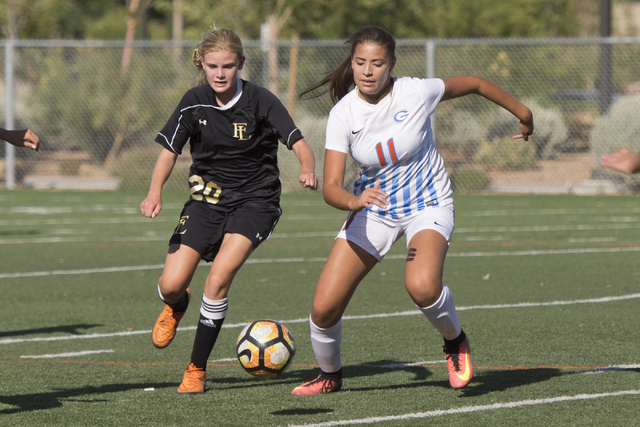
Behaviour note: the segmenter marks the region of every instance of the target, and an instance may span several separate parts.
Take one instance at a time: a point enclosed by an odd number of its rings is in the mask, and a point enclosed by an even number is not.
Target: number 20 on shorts
[[[390,138],[387,142],[387,146],[389,153],[390,158],[392,164],[398,161],[397,157],[394,144],[393,138]],[[385,154],[383,150],[383,146],[380,141],[375,147],[381,166],[386,166],[388,162],[385,159]]]

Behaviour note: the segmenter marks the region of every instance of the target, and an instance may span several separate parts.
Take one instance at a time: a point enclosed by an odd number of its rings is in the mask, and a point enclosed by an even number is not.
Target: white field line
[[[591,224],[563,225],[551,226],[547,225],[537,226],[520,226],[498,227],[456,227],[454,233],[493,233],[516,232],[543,232],[566,231],[585,231],[608,230],[614,230],[635,229],[640,228],[640,224],[620,223],[616,223],[614,224]]]
[[[5,220],[0,220],[0,226],[7,226],[11,227],[18,226],[59,225],[78,225],[101,224],[116,224],[164,222],[178,222],[179,218],[172,214],[158,217],[151,219],[138,214],[134,216],[110,217],[81,219],[77,218],[43,219],[27,219]],[[312,221],[332,219],[342,220],[346,219],[347,214],[339,214],[307,215],[283,215],[284,220],[297,220]],[[338,230],[335,230],[336,235]]]
[[[589,215],[600,214],[604,215],[621,214],[640,214],[640,208],[634,206],[620,207],[596,207],[589,208],[578,208],[568,209],[564,208],[552,209],[506,209],[473,211],[465,212],[465,216],[476,217],[517,216],[536,216],[545,215],[549,216],[562,215]],[[0,214],[25,214],[40,215],[63,214],[77,212],[81,213],[96,212],[116,212],[140,215],[139,207],[134,203],[112,204],[97,204],[87,205],[81,204],[66,206],[9,206],[0,208]],[[306,202],[289,202],[283,203],[283,208],[294,207],[306,207],[327,206],[322,202]],[[183,209],[183,203],[164,203],[162,211],[173,210]],[[312,213],[305,216],[312,216]]]
[[[108,224],[143,223],[141,222],[177,222],[176,217],[159,217],[152,219],[154,220],[141,216],[137,216],[133,217],[100,218],[80,219],[73,218],[51,219],[40,219],[0,220],[0,226],[7,226],[11,227],[20,226],[62,225],[75,225]]]
[[[640,228],[640,223],[634,224],[615,224],[597,225],[589,224],[585,225],[541,226],[488,227],[466,227],[456,228],[454,236],[461,234],[502,233],[530,233],[568,231],[583,231],[616,230],[636,229]],[[23,244],[64,243],[79,243],[90,242],[95,243],[106,242],[130,242],[167,241],[169,236],[163,235],[161,236],[142,236],[138,237],[122,236],[101,237],[97,238],[81,237],[45,237],[23,238],[10,238],[0,239],[0,245]],[[46,220],[42,221],[28,220],[0,221],[0,226],[59,225],[76,225],[87,224],[87,221],[75,220]],[[286,233],[274,233],[269,237],[273,239],[286,238],[303,238],[336,237],[338,230],[331,231]],[[144,223],[151,220],[147,218],[106,218],[88,221],[92,224]],[[152,221],[163,222],[174,222],[176,218],[157,218]],[[590,240],[606,242],[612,241],[613,237],[601,237],[600,240]],[[579,240],[572,243],[580,243]],[[464,240],[474,239],[471,237]],[[499,236],[492,239],[497,240]]]
[[[108,350],[83,351],[77,352],[62,353],[56,354],[34,355],[24,355],[19,357],[25,359],[38,359],[55,358],[59,358],[74,357],[94,354],[109,353],[113,353],[113,350],[110,349]]]
[[[4,208],[0,208],[0,214],[52,215],[53,214],[64,214],[76,212],[82,213],[99,212],[111,212],[140,215],[140,208],[131,204],[102,204],[88,205],[80,204],[72,206],[55,206],[51,207],[35,206],[11,206]],[[175,203],[167,203],[162,206],[163,210],[177,210],[183,208],[183,204]]]
[[[572,374],[597,374],[602,373],[613,372],[623,370],[631,370],[640,369],[640,364],[634,364],[632,365],[620,365],[612,366],[585,371],[572,372]]]
[[[138,206],[131,204],[98,204],[90,205],[78,204],[80,205],[47,207],[37,206],[12,206],[0,208],[0,214],[23,214],[42,215],[63,214],[77,212],[83,213],[92,212],[113,212],[140,215],[140,211]],[[326,206],[326,203],[320,201],[316,202],[306,201],[301,202],[287,202],[286,207],[303,207]],[[162,207],[163,211],[172,210],[182,210],[184,203],[163,203]],[[633,209],[630,211],[624,213],[636,213]],[[611,213],[620,213],[618,207],[618,211]],[[6,200],[0,199],[1,202]]]
[[[62,243],[82,243],[89,242],[93,243],[114,242],[122,243],[129,242],[143,242],[160,241],[162,242],[170,240],[168,235],[152,235],[150,236],[129,237],[127,236],[113,236],[109,237],[105,236],[95,237],[62,237],[58,236],[50,237],[0,239],[0,245],[25,244]],[[288,233],[275,234],[269,237],[271,238],[308,238],[329,237],[334,238],[337,234],[336,230],[328,232],[314,232]]]
[[[0,239],[0,245],[14,245],[54,243],[84,243],[89,242],[94,244],[108,242],[126,243],[129,242],[143,242],[168,241],[167,236],[153,236],[131,237],[108,237],[102,236],[98,239],[91,237],[48,237],[25,239]]]
[[[376,365],[376,368],[400,369],[403,369],[408,367],[428,365],[431,364],[440,364],[447,363],[446,358],[441,360],[433,361],[425,361],[409,363],[397,363],[382,365]]]
[[[426,418],[476,412],[518,408],[522,407],[557,403],[561,402],[578,401],[630,395],[640,395],[640,389],[607,393],[591,394],[583,394],[571,396],[561,396],[550,398],[527,400],[499,403],[489,405],[467,406],[445,410],[438,410],[400,415],[379,417],[373,417],[349,420],[324,422],[323,423],[296,425],[289,425],[289,427],[326,427],[375,423],[381,423],[394,421]]]
[[[375,368],[399,369],[403,369],[408,367],[429,365],[430,364],[441,364],[446,363],[446,358],[441,360],[431,361],[426,361],[407,363],[397,363],[382,365],[376,365]],[[209,364],[210,363],[237,362],[238,358],[225,358],[221,359],[213,360],[208,360]]]
[[[490,309],[527,308],[532,307],[561,306],[577,304],[602,303],[640,298],[640,293],[635,294],[588,299],[584,299],[569,301],[552,301],[548,302],[507,304],[489,305],[465,306],[457,307],[458,311]],[[112,333],[77,335],[72,335],[49,337],[21,338],[8,338],[0,340],[0,345],[28,342],[61,341],[83,339],[105,338],[127,336],[143,334],[150,334],[152,330],[140,330],[136,331],[124,331]],[[359,315],[343,316],[342,320],[358,320],[378,318],[384,318],[419,315],[422,313],[418,310],[409,310],[400,312]],[[308,322],[308,317],[285,320],[278,320],[284,324],[289,324],[304,323]],[[223,324],[222,328],[238,328],[247,326],[251,322],[242,322],[233,324]],[[179,331],[195,330],[198,326],[190,326],[188,327],[178,327]]]
[[[450,258],[471,257],[486,257],[519,256],[556,255],[581,254],[606,253],[635,252],[640,252],[640,246],[636,247],[585,248],[553,250],[504,251],[472,252],[450,253],[446,256]],[[163,269],[163,264],[156,264],[153,265],[127,266],[72,270],[59,270],[32,272],[12,273],[0,273],[0,279],[51,276],[122,272],[159,269]],[[295,257],[293,258],[256,258],[247,260],[244,264],[285,263],[312,262],[325,262],[327,257]],[[393,255],[387,255],[384,259],[402,259],[406,258],[406,254],[397,254]],[[199,265],[207,265],[207,263],[203,262]]]
[[[490,210],[465,212],[465,216],[478,217],[513,216],[519,216],[532,215],[536,216],[543,215],[548,215],[552,216],[557,215],[585,215],[604,214],[608,215],[613,214],[636,214],[640,213],[640,208],[636,207],[595,207],[591,208],[585,208],[567,209],[563,208],[555,209],[512,209]]]
[[[104,273],[125,272],[145,270],[161,269],[165,266],[162,264],[158,264],[156,265],[146,265],[136,266],[114,267],[73,270],[64,270],[42,271],[36,272],[14,273],[6,273],[0,274],[0,279],[9,278],[39,277],[61,275],[78,275],[89,274]]]

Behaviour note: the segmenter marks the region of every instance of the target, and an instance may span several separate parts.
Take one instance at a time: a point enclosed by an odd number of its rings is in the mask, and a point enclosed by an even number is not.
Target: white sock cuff
[[[338,323],[328,328],[321,328],[314,324],[310,315],[309,321],[311,332],[312,337],[315,339],[324,342],[335,341],[340,341],[342,336],[342,319],[340,319]]]
[[[340,349],[342,337],[341,319],[337,324],[327,328],[320,328],[311,321],[311,318],[309,318],[311,333],[311,342],[315,357],[321,370],[328,373],[334,373],[341,369],[342,365]]]
[[[447,303],[449,298],[452,298],[452,294],[449,288],[444,284],[442,284],[442,290],[440,295],[437,301],[433,304],[427,307],[421,307],[416,304],[416,307],[420,309],[427,317],[431,313],[437,314],[443,307]]]
[[[426,307],[418,307],[430,322],[441,334],[446,339],[451,340],[456,338],[461,332],[461,328],[457,314],[452,293],[447,286],[443,284],[443,289],[439,298],[433,305]]]
[[[228,297],[220,300],[212,300],[203,295],[202,298],[202,303],[201,307],[200,312],[202,316],[208,319],[215,320],[220,320],[225,318],[227,314],[228,308]]]

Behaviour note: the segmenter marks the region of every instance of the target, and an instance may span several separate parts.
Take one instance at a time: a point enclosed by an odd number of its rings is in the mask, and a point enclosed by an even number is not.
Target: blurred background
[[[398,62],[393,75],[425,78],[475,74],[491,79],[528,105],[534,113],[536,131],[528,143],[510,138],[519,131],[517,120],[481,97],[469,97],[440,104],[432,120],[437,144],[457,192],[560,193],[590,194],[638,191],[638,179],[600,168],[600,156],[623,147],[640,149],[640,1],[590,0],[435,1],[321,0],[310,2],[299,0],[0,0],[0,54],[4,59],[0,64],[0,113],[6,129],[31,129],[42,138],[39,153],[0,144],[0,188],[147,190],[160,146],[153,141],[186,90],[195,85],[196,70],[190,57],[202,34],[214,27],[233,29],[243,40],[247,61],[241,77],[272,90],[287,107],[317,156],[317,173],[321,176],[326,118],[332,105],[328,96],[301,100],[296,95],[330,71],[350,52],[343,42],[359,27],[370,24],[383,26],[396,37]],[[285,191],[298,191],[299,162],[285,147],[279,151],[281,175]],[[188,190],[189,153],[184,153],[165,188]],[[346,181],[349,186],[359,171],[352,163]]]

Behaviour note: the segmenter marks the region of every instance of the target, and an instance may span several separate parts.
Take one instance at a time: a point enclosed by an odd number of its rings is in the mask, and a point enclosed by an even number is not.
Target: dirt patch
[[[578,153],[574,154],[559,154],[555,160],[538,161],[534,169],[521,171],[495,171],[489,172],[492,185],[563,185],[570,186],[584,181],[590,179],[592,170],[600,166],[594,162],[593,156],[589,153]]]

